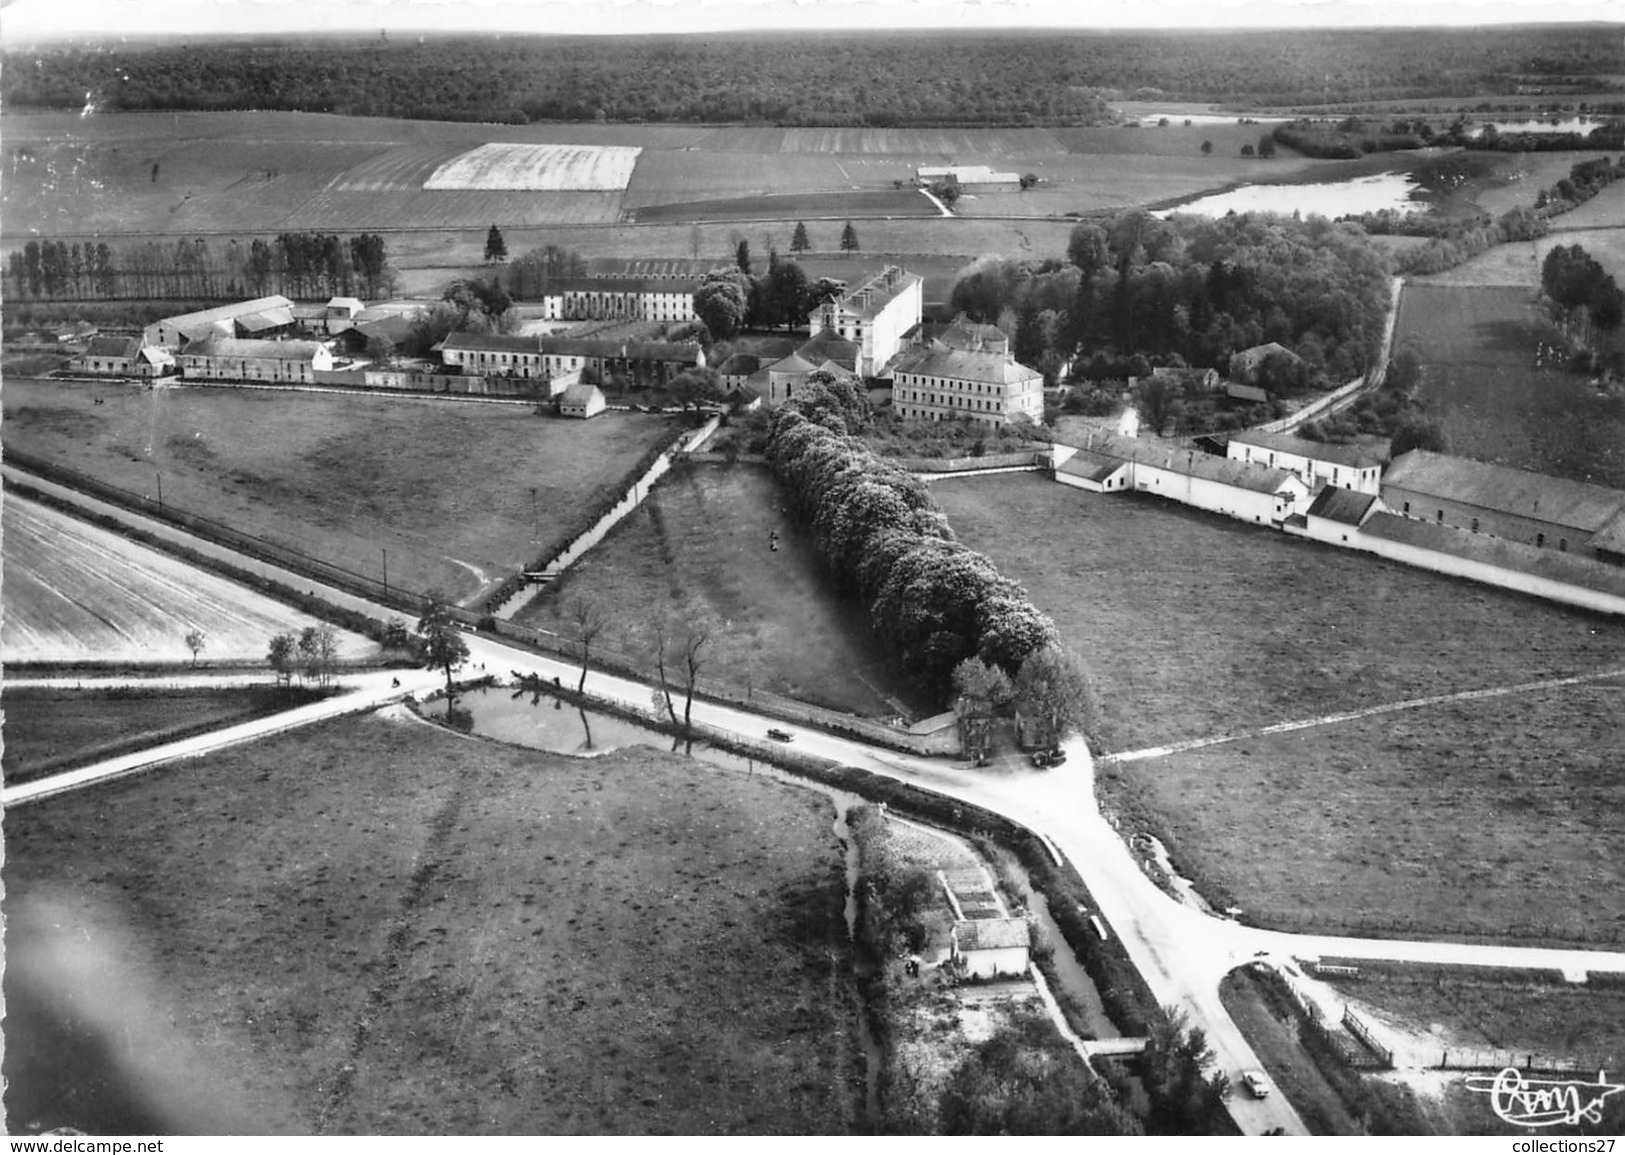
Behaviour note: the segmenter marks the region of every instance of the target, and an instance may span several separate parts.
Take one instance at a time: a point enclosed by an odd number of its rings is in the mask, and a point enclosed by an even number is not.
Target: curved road
[[[1573,978],[1594,970],[1625,972],[1625,952],[1611,952],[1361,939],[1265,931],[1217,918],[1178,903],[1150,880],[1096,806],[1091,755],[1081,738],[1067,744],[1067,762],[1055,769],[977,769],[895,753],[727,706],[697,700],[692,708],[695,722],[748,738],[761,738],[770,726],[791,731],[796,749],[919,785],[1005,815],[1043,835],[1075,866],[1159,1002],[1184,1009],[1206,1034],[1220,1068],[1238,1085],[1240,1071],[1261,1065],[1219,1000],[1218,983],[1229,971],[1261,954],[1306,958],[1330,956],[1559,969]],[[16,805],[117,774],[125,774],[341,713],[368,710],[411,692],[423,692],[441,683],[440,675],[427,671],[400,671],[400,687],[385,683],[391,672],[345,680],[356,692],[280,716],[222,730],[54,778],[0,791],[0,806]],[[547,680],[579,678],[579,666],[469,634],[470,664],[495,674],[534,673]],[[1254,1135],[1278,1127],[1290,1134],[1307,1134],[1302,1120],[1280,1094],[1256,1101],[1238,1090],[1228,1107],[1241,1131]],[[587,678],[588,692],[639,709],[646,708],[652,688],[646,684],[594,670]],[[336,600],[385,618],[394,612],[346,594]]]

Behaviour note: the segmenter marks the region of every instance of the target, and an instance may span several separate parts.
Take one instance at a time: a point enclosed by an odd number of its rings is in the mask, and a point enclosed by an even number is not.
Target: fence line
[[[1392,1050],[1380,1044],[1375,1037],[1368,1024],[1358,1017],[1349,1006],[1345,1005],[1342,1022],[1349,1032],[1380,1059],[1384,1067],[1390,1069],[1394,1066]]]
[[[1488,1050],[1459,1049],[1442,1051],[1440,1060],[1432,1069],[1451,1070],[1501,1070],[1509,1068],[1532,1072],[1553,1073],[1589,1073],[1605,1068],[1607,1064],[1535,1053],[1504,1050]]]

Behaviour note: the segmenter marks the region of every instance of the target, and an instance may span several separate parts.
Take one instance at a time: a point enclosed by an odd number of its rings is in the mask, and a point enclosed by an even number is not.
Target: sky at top
[[[1541,23],[1618,22],[1625,18],[1622,0],[1443,0],[1169,0],[1153,5],[1140,0],[591,0],[323,0],[319,3],[290,3],[286,0],[0,0],[0,42],[12,47],[76,36],[146,36],[388,30],[397,33],[462,31],[566,34],[695,33],[756,29],[969,28],[1071,27],[1084,28],[1214,28]],[[1622,30],[1622,72],[1625,68],[1625,34]]]

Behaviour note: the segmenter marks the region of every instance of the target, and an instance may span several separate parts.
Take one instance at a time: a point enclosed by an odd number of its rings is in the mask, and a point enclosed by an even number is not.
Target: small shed
[[[1025,975],[1029,965],[1030,929],[1026,920],[1018,918],[967,920],[956,922],[951,935],[951,960],[965,975],[986,978]]]
[[[559,407],[561,416],[585,419],[590,418],[606,409],[605,396],[597,386],[578,382],[565,390],[559,398]]]

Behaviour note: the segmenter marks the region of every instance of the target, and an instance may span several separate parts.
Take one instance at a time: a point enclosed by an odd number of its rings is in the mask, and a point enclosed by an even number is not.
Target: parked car
[[[1261,1099],[1268,1097],[1271,1089],[1266,1076],[1260,1071],[1254,1069],[1244,1071],[1241,1078],[1243,1083],[1254,1098]]]
[[[789,732],[785,730],[777,728],[770,728],[767,732],[767,736],[772,739],[782,742],[789,742],[793,740],[793,735]]]

